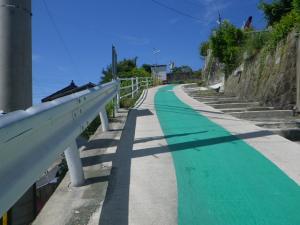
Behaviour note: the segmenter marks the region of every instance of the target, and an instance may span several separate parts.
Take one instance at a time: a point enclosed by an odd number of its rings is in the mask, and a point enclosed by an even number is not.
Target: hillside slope
[[[264,105],[274,106],[275,108],[289,109],[294,107],[296,100],[296,62],[297,56],[296,52],[297,44],[296,32],[291,32],[285,40],[279,43],[276,49],[273,53],[269,53],[263,51],[252,57],[244,60],[243,71],[235,75],[231,75],[227,80],[225,86],[225,94],[234,95],[246,100],[255,100],[259,101]]]

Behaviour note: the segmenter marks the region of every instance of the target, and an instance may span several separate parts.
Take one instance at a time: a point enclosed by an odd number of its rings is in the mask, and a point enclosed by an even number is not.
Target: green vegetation
[[[244,41],[241,47],[241,52],[245,54],[246,54],[247,58],[251,58],[251,57],[256,55],[267,43],[270,39],[270,32],[266,31],[264,32],[254,32],[244,33]],[[244,60],[244,56],[241,55],[240,61]]]
[[[172,78],[169,80],[167,81],[171,84],[182,84],[198,82],[202,79],[202,71],[201,69],[197,70],[194,71],[192,68],[186,65],[181,66],[177,67],[176,67],[172,69]]]
[[[135,96],[134,98],[128,97],[130,98],[124,98],[120,100],[120,107],[123,108],[127,109],[132,108],[135,104],[137,100],[138,100],[141,95],[143,91],[141,89]]]
[[[89,125],[84,131],[81,135],[87,139],[89,139],[96,131],[100,125],[101,123],[100,116],[97,116]],[[114,106],[113,102],[111,102],[106,105],[106,111],[109,118],[113,117]]]
[[[132,59],[125,59],[121,61],[117,64],[118,77],[122,78],[123,77],[129,78],[132,77],[150,77],[151,75],[151,66],[147,64],[142,65],[142,67],[138,68],[137,65],[137,57],[136,57]],[[90,124],[81,135],[86,138],[89,139],[96,131],[100,125],[101,123],[100,118],[98,115]],[[128,97],[129,98],[124,98],[120,100],[120,107],[123,108],[129,108],[133,106],[139,97],[141,93],[141,90],[140,92],[136,94],[134,98]],[[106,83],[111,81],[112,79],[112,66],[110,65],[106,67],[108,68],[102,70],[103,75],[101,83]],[[114,107],[114,103],[110,102],[106,107],[107,114],[110,119],[113,115]],[[126,86],[131,85],[131,81],[126,81],[128,82],[122,82],[122,86]],[[128,94],[128,90],[124,90],[127,91]]]
[[[101,116],[97,116],[84,131],[81,135],[85,138],[88,139],[94,134],[100,125],[101,124],[100,117]]]
[[[300,0],[293,0],[293,8],[297,14],[300,14]]]
[[[250,58],[258,53],[263,49],[264,52],[272,53],[280,41],[284,40],[291,31],[295,29],[299,29],[300,19],[300,0],[273,0],[270,4],[262,0],[259,5],[259,9],[263,11],[269,27],[267,31],[256,31],[251,29],[243,30],[239,29],[229,22],[225,21],[219,26],[212,31],[212,34],[207,42],[202,42],[199,51],[201,56],[207,56],[207,51],[209,47],[212,51],[213,57],[217,58],[219,62],[224,64],[224,71],[226,78],[241,64],[243,60]]]
[[[145,71],[151,74],[152,70],[151,72],[151,65],[149,64],[143,64],[142,67]]]
[[[192,73],[193,71],[191,67],[184,65],[182,66],[173,68],[172,73],[175,74],[188,73]]]
[[[234,68],[236,68],[238,60],[239,55],[241,52],[241,46],[243,42],[244,38],[244,35],[242,31],[234,26],[234,25],[227,21],[224,21],[221,26],[213,31],[213,34],[210,39],[211,47],[213,56],[219,59],[220,62],[225,64],[225,71],[224,71],[226,76],[230,74]]]
[[[268,42],[268,46],[271,50],[276,48],[277,44],[288,35],[288,33],[292,31],[294,28],[299,26],[300,20],[299,14],[295,11],[293,10],[288,14],[282,17],[282,18],[279,22],[274,25],[272,30],[271,33],[270,38]]]
[[[199,52],[202,57],[206,57],[208,53],[209,47],[210,49],[210,45],[209,41],[205,41],[207,42],[203,42],[200,44],[199,51]]]
[[[119,78],[126,77],[124,78],[137,77],[150,77],[151,75],[151,69],[150,65],[144,64],[141,68],[137,67],[137,57],[136,57],[132,59],[125,59],[117,63],[117,70],[118,76]],[[110,65],[106,67],[108,68],[102,70],[103,75],[101,83],[106,83],[111,81],[112,79],[112,65]]]
[[[258,7],[263,11],[268,25],[273,25],[276,23],[280,22],[281,18],[286,15],[292,10],[293,0],[276,0],[269,3],[268,3],[264,1],[260,1],[260,2]]]

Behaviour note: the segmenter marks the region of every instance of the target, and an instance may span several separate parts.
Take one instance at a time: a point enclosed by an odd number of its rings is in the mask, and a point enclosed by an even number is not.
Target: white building
[[[161,80],[162,81],[168,80],[167,79],[167,65],[153,65],[151,66],[152,76],[155,78],[157,78]]]

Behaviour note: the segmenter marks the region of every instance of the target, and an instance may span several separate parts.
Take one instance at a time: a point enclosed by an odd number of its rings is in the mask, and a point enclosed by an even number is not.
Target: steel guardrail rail
[[[118,93],[119,81],[114,81],[99,86],[45,103],[34,106],[26,110],[20,110],[0,116],[0,215],[7,211],[25,192],[29,187],[35,183],[65,149],[81,134],[108,102],[112,100]]]

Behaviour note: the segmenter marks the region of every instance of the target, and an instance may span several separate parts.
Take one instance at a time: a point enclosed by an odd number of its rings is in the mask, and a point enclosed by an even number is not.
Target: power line
[[[172,7],[160,2],[155,0],[150,0],[154,3],[160,6],[176,13],[182,16],[184,16],[197,21],[201,21],[201,19],[194,16],[190,15],[189,14],[184,12]]]
[[[186,3],[188,3],[201,7],[199,6],[203,7],[203,5],[198,2],[197,2],[190,0],[185,0]]]
[[[58,36],[65,51],[68,56],[71,63],[72,64],[73,64],[74,69],[77,73],[79,76],[79,71],[73,57],[72,56],[71,52],[70,52],[68,47],[59,29],[51,12],[46,2],[46,0],[43,0],[43,3],[46,10],[46,12],[54,28],[54,29]]]

